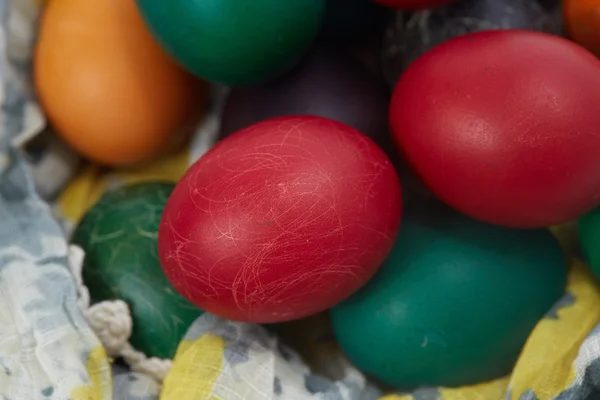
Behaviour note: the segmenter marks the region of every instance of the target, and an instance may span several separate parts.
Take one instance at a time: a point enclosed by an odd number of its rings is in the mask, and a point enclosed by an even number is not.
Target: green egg
[[[157,252],[157,234],[161,216],[167,200],[174,187],[172,183],[153,182],[131,185],[109,192],[93,207],[88,211],[74,233],[73,243],[82,247],[85,252],[83,279],[89,290],[92,302],[121,299],[128,303],[132,314],[133,330],[130,341],[134,347],[150,357],[172,358],[180,341],[191,324],[203,312],[178,294],[168,281],[162,269]]]
[[[244,85],[257,83],[279,74],[292,67],[298,62],[318,34],[325,11],[325,0],[155,0],[136,0],[137,5],[147,25],[157,40],[173,58],[189,70],[205,80],[230,85]]]
[[[380,270],[367,285],[332,310],[332,323],[337,338],[346,355],[363,371],[400,390],[423,386],[443,386],[450,387],[473,384],[504,376],[510,372],[528,336],[536,324],[562,295],[566,284],[566,261],[559,243],[548,230],[513,230],[481,223],[456,214],[406,216],[391,254]]]
[[[582,217],[579,221],[578,226],[578,233],[581,251],[584,258],[597,278],[600,278],[600,206]]]

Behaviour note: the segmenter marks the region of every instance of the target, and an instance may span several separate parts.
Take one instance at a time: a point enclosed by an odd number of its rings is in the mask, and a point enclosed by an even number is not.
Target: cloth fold
[[[30,64],[41,2],[37,0],[0,0],[0,198],[0,399],[121,400],[366,400],[589,400],[600,398],[600,288],[583,263],[576,258],[576,239],[570,226],[554,230],[568,251],[573,254],[568,287],[564,296],[531,333],[511,376],[473,386],[458,388],[422,388],[409,393],[391,393],[379,389],[345,360],[325,322],[318,318],[300,322],[291,329],[278,329],[279,337],[261,326],[230,322],[205,313],[193,323],[179,347],[163,385],[145,375],[128,371],[111,362],[82,312],[77,280],[69,268],[68,234],[84,213],[106,191],[117,186],[143,181],[162,180],[177,181],[185,171],[214,141],[218,129],[219,111],[226,88],[218,88],[216,99],[205,121],[187,147],[180,152],[160,159],[142,167],[106,172],[88,165],[77,172],[73,156],[52,138],[30,153],[31,141],[46,135],[44,118],[33,96]],[[51,207],[46,200],[59,191],[61,195]],[[283,343],[295,343],[295,351]],[[286,337],[293,330],[297,338]]]

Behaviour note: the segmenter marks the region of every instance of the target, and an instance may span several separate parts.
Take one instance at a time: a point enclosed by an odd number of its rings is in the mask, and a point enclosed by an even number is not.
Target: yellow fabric
[[[103,347],[98,347],[94,348],[89,354],[86,363],[86,369],[89,375],[91,382],[87,385],[81,386],[74,389],[70,396],[72,400],[101,400],[110,398],[112,395],[112,384],[111,375],[105,367],[107,360],[107,356]]]
[[[185,340],[181,342],[175,357],[175,361],[171,370],[164,382],[160,400],[220,400],[212,395],[214,385],[223,370],[223,364],[224,342],[222,338],[210,334],[206,334],[193,342]]]
[[[447,389],[441,389],[441,400],[500,400],[504,399],[508,385],[509,379],[508,377],[500,379],[494,381],[466,387]]]
[[[600,321],[600,288],[581,261],[576,260],[572,263],[567,291],[573,295],[574,303],[558,309],[558,319],[543,318],[530,336],[512,374],[510,385],[512,389],[512,399],[518,399],[520,395],[530,389],[534,392],[538,400],[551,400],[574,382],[576,376],[573,364],[583,342],[590,332]]]
[[[58,200],[59,214],[72,224],[77,224],[87,210],[93,206],[102,196],[111,185],[118,185],[152,181],[162,181],[177,182],[183,175],[190,165],[190,153],[187,148],[178,153],[158,159],[141,167],[116,169],[108,171],[96,166],[89,165],[84,168],[61,193]]]
[[[63,217],[73,221],[78,221],[88,208],[97,202],[106,190],[108,182],[106,178],[98,167],[92,166],[86,166],[79,174],[60,195],[58,203],[61,214]]]
[[[191,164],[189,150],[185,149],[176,154],[158,159],[148,164],[134,168],[125,168],[114,171],[115,178],[128,184],[146,181],[169,181],[176,182],[181,178]]]

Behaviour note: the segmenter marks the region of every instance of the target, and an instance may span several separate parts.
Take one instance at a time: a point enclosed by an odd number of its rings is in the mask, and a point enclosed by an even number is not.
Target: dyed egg
[[[563,5],[565,24],[567,33],[570,38],[577,43],[585,47],[600,58],[600,0],[564,0]]]
[[[222,116],[220,138],[226,137],[243,128],[272,117],[299,115],[311,115],[333,119],[344,123],[369,136],[390,153],[393,146],[389,129],[387,112],[389,101],[389,94],[386,85],[379,80],[347,54],[328,46],[319,46],[294,70],[279,79],[258,86],[234,88],[228,98]]]
[[[504,376],[510,372],[528,336],[536,324],[562,295],[566,282],[565,258],[558,242],[548,230],[513,230],[482,223],[457,214],[441,215],[428,211],[422,215],[406,215],[395,245],[387,260],[372,280],[355,294],[332,310],[332,325],[339,343],[347,356],[361,370],[395,387],[406,389],[422,386],[457,386],[474,384]]]
[[[561,11],[557,0],[528,0],[462,0],[449,5],[432,10],[419,11],[414,13],[398,12],[386,31],[383,47],[382,62],[384,73],[390,85],[394,86],[403,71],[417,58],[437,45],[463,34],[486,30],[501,29],[522,29],[542,31],[558,35],[562,30],[560,18],[556,18],[554,11]]]
[[[171,55],[188,69],[204,79],[228,85],[241,85],[259,82],[278,74],[296,64],[308,48],[320,30],[325,8],[325,0],[252,0],[242,4],[237,0],[204,1],[174,0],[168,2],[151,0],[135,0],[150,29],[158,40]]]
[[[388,7],[399,9],[411,10],[438,7],[457,0],[374,0],[375,2]]]
[[[600,60],[581,47],[563,38],[538,32],[513,30],[495,30],[465,35],[439,45],[412,64],[398,82],[390,105],[390,118],[393,135],[401,151],[423,181],[439,199],[463,213],[480,220],[516,228],[532,228],[556,225],[573,220],[594,208],[600,201],[600,114],[597,109],[600,99]]]
[[[121,299],[127,302],[131,311],[133,323],[133,332],[130,340],[133,346],[150,357],[172,358],[180,341],[191,324],[202,312],[178,294],[165,277],[157,254],[157,238],[160,219],[165,205],[174,185],[169,183],[142,183],[124,187],[108,193],[86,214],[74,233],[73,243],[82,247],[86,254],[84,262],[83,279],[88,288],[93,302]]]
[[[371,0],[327,0],[325,14],[321,36],[329,40],[338,41],[355,41],[376,32],[380,31],[381,22],[384,18],[385,14],[385,9],[375,3]]]
[[[261,323],[273,323],[302,318],[325,310],[353,293],[373,275],[390,250],[400,221],[401,198],[398,178],[389,159],[370,139],[354,129],[339,122],[319,117],[300,116],[270,119],[248,127],[221,141],[193,165],[176,187],[166,206],[159,231],[159,253],[166,275],[181,294],[206,311],[228,319]]]
[[[34,61],[34,77],[39,98],[50,121],[60,136],[81,154],[99,163],[111,165],[125,165],[145,161],[182,142],[202,111],[206,90],[205,85],[175,64],[155,42],[146,28],[134,4],[130,1],[113,0],[93,1],[69,0],[51,0],[46,8],[41,23]]]
[[[596,277],[600,278],[600,207],[595,209],[581,218],[578,223],[579,239],[581,250],[586,261],[593,271]]]

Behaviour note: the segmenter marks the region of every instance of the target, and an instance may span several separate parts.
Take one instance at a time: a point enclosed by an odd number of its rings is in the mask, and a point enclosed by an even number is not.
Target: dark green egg
[[[591,268],[596,277],[600,278],[600,207],[598,207],[581,218],[578,225],[579,238],[582,255]]]
[[[303,56],[319,33],[325,11],[325,0],[167,0],[136,0],[137,6],[147,26],[159,44],[179,63],[198,76],[208,81],[229,85],[251,85],[270,79],[292,68]]]
[[[389,257],[375,277],[356,294],[332,310],[332,321],[336,336],[345,353],[359,368],[386,383],[402,389],[424,386],[456,386],[473,384],[504,376],[510,372],[528,336],[536,324],[562,295],[566,284],[565,258],[558,242],[548,230],[513,230],[481,223],[453,213],[441,215],[430,213],[422,216],[412,215],[405,218],[395,245]]]
[[[178,294],[168,281],[162,269],[157,252],[157,233],[161,216],[167,200],[174,187],[171,183],[156,182],[131,185],[109,192],[92,208],[88,211],[74,233],[73,243],[82,247],[86,253],[83,271],[83,279],[88,288],[93,302],[118,299],[126,301],[130,308],[134,325],[130,341],[134,347],[149,356],[172,358],[180,341],[191,324],[202,312]]]

